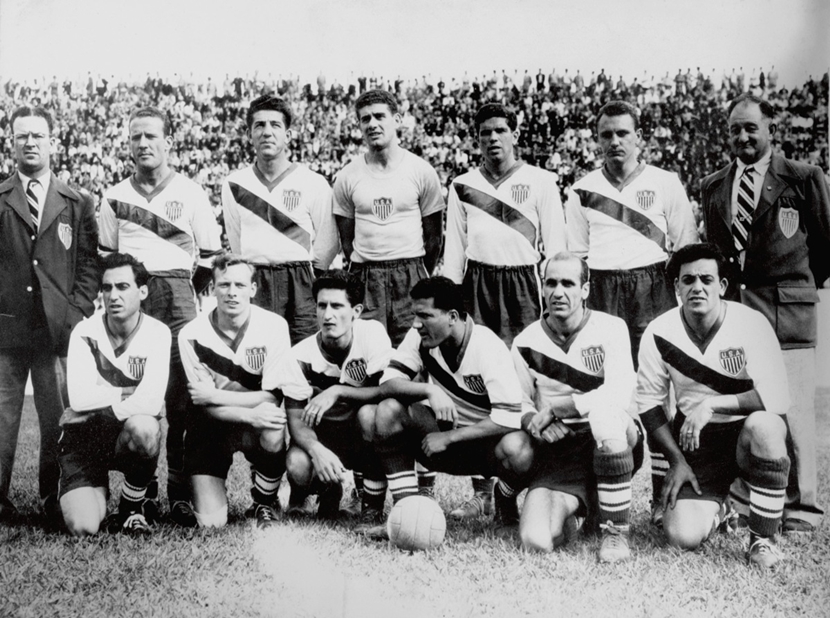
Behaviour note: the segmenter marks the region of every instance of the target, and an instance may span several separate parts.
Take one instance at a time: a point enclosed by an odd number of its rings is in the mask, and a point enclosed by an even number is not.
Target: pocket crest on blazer
[[[58,226],[58,235],[59,239],[64,246],[66,250],[69,250],[72,245],[73,239],[73,233],[72,226],[67,223],[60,222]]]
[[[779,226],[784,236],[789,240],[795,233],[799,226],[799,212],[795,208],[785,207],[779,209],[778,218]]]

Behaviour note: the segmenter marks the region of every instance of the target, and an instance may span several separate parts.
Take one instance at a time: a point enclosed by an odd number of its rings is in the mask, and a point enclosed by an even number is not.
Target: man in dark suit
[[[701,188],[706,237],[727,256],[727,298],[738,300],[762,312],[772,324],[784,354],[792,403],[787,418],[792,441],[790,457],[792,461],[783,529],[787,533],[810,532],[820,523],[823,513],[816,500],[815,357],[817,314],[815,304],[818,300],[817,290],[830,274],[830,199],[827,185],[820,168],[792,161],[771,152],[770,141],[775,130],[773,109],[769,103],[751,94],[744,94],[735,98],[729,105],[729,141],[737,158],[730,165],[703,179]],[[738,510],[747,502],[744,488],[733,486],[732,496]]]
[[[52,134],[52,117],[44,108],[23,106],[15,111],[11,118],[17,173],[0,185],[0,352],[0,522],[13,520],[17,511],[8,497],[27,376],[31,375],[41,434],[39,482],[43,510],[49,524],[61,521],[57,500],[59,469],[57,460],[60,415],[68,404],[65,380],[67,348],[70,330],[84,317],[92,314],[98,287],[97,260],[97,230],[94,206],[90,197],[74,191],[49,172],[50,155],[55,143]]]

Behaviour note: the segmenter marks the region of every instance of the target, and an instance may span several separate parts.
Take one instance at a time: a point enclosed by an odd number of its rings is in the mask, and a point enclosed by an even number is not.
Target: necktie
[[[754,171],[754,166],[747,166],[742,175],[739,184],[737,200],[737,214],[733,222],[733,231],[735,246],[739,251],[743,251],[746,247],[748,243],[748,235],[752,220],[752,214],[755,208],[754,193],[754,181],[753,177]]]
[[[39,180],[33,179],[29,181],[26,192],[30,215],[31,216],[34,229],[38,230],[40,208],[39,205],[39,201],[36,190],[40,188]]]

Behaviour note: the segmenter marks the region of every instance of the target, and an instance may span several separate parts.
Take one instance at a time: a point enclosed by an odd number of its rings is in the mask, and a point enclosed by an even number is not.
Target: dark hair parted
[[[283,99],[272,94],[263,94],[255,99],[251,102],[246,113],[246,127],[250,130],[252,126],[254,114],[259,111],[267,110],[270,111],[276,111],[282,114],[286,125],[286,129],[290,128],[293,122],[293,113],[289,104]]]
[[[500,103],[488,103],[479,108],[474,119],[475,132],[478,133],[480,126],[487,120],[494,118],[504,118],[507,122],[508,126],[511,131],[516,131],[518,124],[517,115],[512,109]]]
[[[676,280],[679,276],[679,272],[682,265],[703,259],[710,259],[715,261],[718,269],[718,275],[721,279],[724,275],[724,257],[717,247],[709,243],[694,243],[683,247],[673,254],[668,263],[667,268],[667,273],[670,281]]]
[[[344,290],[349,303],[353,306],[363,303],[363,297],[364,289],[360,279],[343,270],[337,269],[333,269],[325,272],[312,283],[312,294],[316,301],[319,291],[326,289]]]
[[[454,310],[461,315],[465,314],[464,304],[462,290],[461,286],[455,283],[447,277],[439,276],[436,276],[424,279],[415,284],[410,292],[410,297],[414,300],[420,300],[433,299],[433,306],[437,309],[447,312]]]
[[[144,265],[132,255],[126,253],[114,252],[101,259],[99,263],[101,275],[106,271],[127,266],[131,268],[133,273],[135,282],[138,287],[147,285],[149,280],[149,274]]]

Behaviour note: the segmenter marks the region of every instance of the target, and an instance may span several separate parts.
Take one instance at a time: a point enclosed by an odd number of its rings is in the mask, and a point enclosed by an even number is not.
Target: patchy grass
[[[551,555],[530,555],[519,550],[515,531],[498,529],[483,521],[466,524],[449,523],[446,543],[434,552],[410,554],[353,536],[347,526],[287,521],[268,531],[257,531],[241,516],[249,501],[247,466],[238,455],[230,476],[231,524],[221,531],[182,531],[162,525],[149,540],[106,534],[80,540],[42,531],[36,513],[37,426],[31,402],[27,400],[11,496],[25,517],[23,524],[0,528],[0,616],[148,616],[419,617],[606,616],[662,618],[696,616],[740,617],[821,616],[830,614],[830,589],[828,585],[830,533],[826,524],[810,539],[780,541],[787,559],[774,573],[761,573],[743,565],[743,536],[720,536],[692,554],[668,548],[648,524],[648,474],[642,470],[636,477],[632,545],[634,560],[622,565],[599,565],[596,559],[599,538],[585,537]],[[818,394],[820,495],[827,507],[830,459],[830,389]],[[461,502],[470,491],[468,481],[439,475],[438,500],[447,511]],[[111,476],[114,497],[121,479]]]

